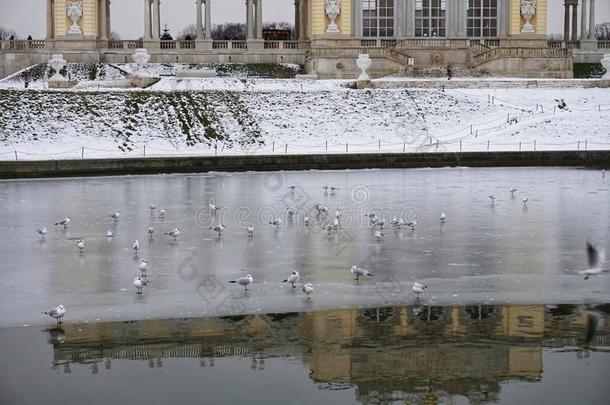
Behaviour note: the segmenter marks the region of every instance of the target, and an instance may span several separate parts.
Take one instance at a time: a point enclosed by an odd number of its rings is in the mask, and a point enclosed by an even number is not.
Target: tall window
[[[498,0],[468,0],[467,21],[467,37],[498,37]]]
[[[363,6],[363,37],[394,37],[394,0],[362,0]]]
[[[415,37],[446,37],[446,17],[447,11],[446,4],[446,0],[415,0]]]

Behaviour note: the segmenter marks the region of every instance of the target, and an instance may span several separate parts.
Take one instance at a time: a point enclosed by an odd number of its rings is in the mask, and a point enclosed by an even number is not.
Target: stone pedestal
[[[150,39],[146,39],[144,40],[143,41],[143,47],[150,50],[153,49],[153,50],[160,49],[160,40]]]
[[[213,42],[210,38],[210,40],[206,39],[195,40],[195,48],[197,51],[206,52],[211,52],[212,50]]]
[[[260,49],[264,49],[264,40],[260,39],[249,39],[248,38],[247,43],[248,50]]]
[[[597,51],[598,47],[598,44],[596,40],[581,40],[580,43],[580,50],[587,51]]]

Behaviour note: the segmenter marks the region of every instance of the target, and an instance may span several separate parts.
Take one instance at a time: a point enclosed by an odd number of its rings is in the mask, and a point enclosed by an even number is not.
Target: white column
[[[99,19],[100,23],[100,39],[104,40],[108,40],[107,23],[107,15],[106,6],[107,8],[106,0],[101,0],[100,9],[100,16],[101,18]]]
[[[202,13],[202,0],[196,0],[196,38],[194,39],[202,39],[203,30]]]
[[[263,12],[262,8],[263,0],[255,0],[256,10],[256,30],[255,35],[257,39],[263,39]]]
[[[110,4],[111,6],[111,0],[104,0],[102,1],[107,1],[106,10],[106,25],[107,37],[110,37],[112,32],[111,15],[111,9]]]
[[[54,23],[53,8],[52,0],[47,0],[47,39],[53,39],[53,27]]]
[[[151,15],[150,0],[144,0],[144,33],[143,39],[151,39]]]
[[[153,8],[154,22],[153,39],[160,39],[161,26],[160,21],[160,0],[153,0]]]
[[[595,39],[595,0],[590,0],[590,5],[589,26],[589,39]]]
[[[405,35],[408,37],[414,37],[415,35],[415,2],[413,1],[409,1],[408,3],[407,1],[406,20]]]
[[[306,40],[308,36],[308,0],[300,0],[300,6],[299,11],[300,19],[299,30],[300,28],[299,36],[299,40]]]
[[[581,0],[581,24],[580,26],[581,30],[580,39],[584,41],[587,37],[587,0]]]
[[[458,7],[456,15],[456,36],[461,37],[466,37],[466,0],[457,0],[457,5]]]
[[[246,23],[247,35],[247,39],[254,39],[254,34],[253,13],[253,0],[246,0]]]
[[[212,0],[205,0],[205,38],[211,40],[212,38],[212,25],[211,8],[211,4]]]
[[[298,0],[294,0],[295,14],[294,19],[295,35],[295,39],[298,40],[300,39],[300,1]]]

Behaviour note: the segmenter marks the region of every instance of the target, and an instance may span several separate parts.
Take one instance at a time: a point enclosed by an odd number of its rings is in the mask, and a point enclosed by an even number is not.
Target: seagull
[[[335,193],[334,192],[339,190],[339,187],[336,187],[332,186],[330,187],[331,193]]]
[[[146,275],[148,268],[148,264],[147,260],[141,260],[138,267],[142,274],[142,276],[146,277]]]
[[[166,211],[164,208],[161,208],[159,211],[159,218],[163,219],[165,217]]]
[[[55,225],[61,225],[66,229],[71,220],[71,217],[68,216],[63,219],[55,223]]]
[[[380,231],[376,231],[374,235],[377,239],[378,242],[380,242],[384,235],[384,233]]]
[[[132,248],[136,254],[137,254],[139,247],[139,242],[138,240],[134,240],[132,243]]]
[[[339,220],[342,218],[342,213],[341,209],[337,209],[335,214],[335,218]]]
[[[312,284],[311,283],[307,283],[302,286],[302,290],[306,295],[308,300],[310,299],[310,295],[314,290],[314,288]]]
[[[166,232],[165,234],[174,238],[175,241],[177,238],[180,234],[180,230],[177,228],[175,228],[175,229],[169,232]]]
[[[514,187],[510,189],[511,197],[514,198],[514,194],[517,190],[518,192],[518,189]]]
[[[296,288],[295,283],[296,283],[300,280],[300,276],[298,272],[297,271],[293,271],[290,276],[283,280],[282,282],[287,282],[291,284],[292,286],[292,288]]]
[[[443,212],[442,211],[440,218],[441,225],[442,223],[443,225],[446,221],[447,217],[445,213]]]
[[[295,185],[289,185],[288,188],[289,189],[292,191],[293,191],[297,188],[296,187]]]
[[[328,191],[329,187],[328,185],[324,185],[322,188],[326,191]]]
[[[287,212],[288,216],[293,217],[296,213],[296,211],[292,208],[287,208]]]
[[[495,195],[490,195],[489,197],[492,202],[493,205],[495,203],[495,199],[496,199]]]
[[[528,201],[529,201],[527,197],[524,197],[522,201],[523,201],[524,208],[525,206],[526,208]]]
[[[253,237],[254,229],[254,228],[253,224],[250,224],[247,229],[248,233],[248,235],[251,239]]]
[[[338,229],[339,224],[339,220],[337,219],[335,219],[332,224],[334,230],[335,228],[335,230]]]
[[[61,319],[63,318],[66,312],[66,311],[63,305],[58,305],[58,306],[47,311],[43,313],[57,320],[58,325],[62,323]]]
[[[385,219],[382,218],[378,220],[376,224],[378,226],[381,228],[383,228],[385,225]]]
[[[305,215],[304,222],[305,227],[308,227],[310,223],[310,219],[307,215],[306,217]]]
[[[115,221],[119,221],[118,220],[120,216],[120,211],[116,211],[113,213],[109,214],[109,217],[113,218]]]
[[[404,221],[403,218],[394,218],[391,220],[391,224],[393,227],[400,228],[404,225]]]
[[[83,253],[86,246],[86,242],[83,240],[81,239],[77,241],[77,246],[81,254],[82,253]]]
[[[151,203],[149,207],[150,210],[153,211],[156,209],[156,205],[153,203]]]
[[[148,281],[139,276],[134,278],[134,282],[133,283],[136,289],[136,294],[142,294],[142,290],[144,286],[145,288],[149,283],[150,285],[150,281]]]
[[[418,299],[421,293],[422,295],[428,287],[428,286],[415,282],[412,288],[413,292],[417,295]]]
[[[281,226],[282,222],[280,218],[276,218],[278,219],[275,219],[271,222],[268,223],[271,225],[276,229],[277,229]]]
[[[326,214],[328,214],[329,211],[328,207],[324,206],[320,206],[319,211],[320,212]]]
[[[252,282],[253,284],[253,277],[249,274],[244,277],[242,277],[236,280],[229,281],[229,283],[234,284],[238,284],[244,286],[246,291],[248,291],[248,287]]]
[[[587,241],[587,250],[588,264],[589,268],[587,270],[581,271],[577,274],[585,275],[585,280],[589,279],[590,276],[595,275],[599,275],[603,272],[608,272],[608,270],[601,268],[605,261],[605,250],[601,248],[594,246],[591,241]]]
[[[602,172],[602,178],[605,178],[606,174],[605,168],[604,170],[603,168],[601,174]]]
[[[417,221],[415,218],[415,220],[408,222],[406,225],[411,228],[412,231],[415,230],[415,229],[417,225]]]
[[[215,212],[219,209],[218,208],[215,204],[211,203],[209,203],[209,207],[210,211]]]
[[[370,218],[370,224],[374,226],[375,225],[378,223],[379,219],[376,214],[372,217],[368,217]]]
[[[37,229],[37,231],[41,238],[45,238],[47,234],[47,229],[48,228],[44,227],[41,229]]]
[[[329,224],[322,228],[322,229],[326,231],[328,234],[329,235],[331,234],[334,228],[332,224]]]
[[[153,235],[155,231],[153,227],[149,227],[147,231],[148,235],[148,236],[151,240],[153,237]]]
[[[224,224],[222,224],[212,227],[210,225],[209,229],[214,231],[217,232],[219,237],[223,236],[222,235],[223,230],[224,231],[226,227]]]
[[[110,230],[107,230],[106,235],[106,237],[110,238],[114,237],[114,233]]]
[[[360,266],[355,265],[351,267],[351,273],[356,276],[356,281],[359,281],[359,277],[362,276],[368,276],[372,277],[373,275],[368,270],[358,267]]]

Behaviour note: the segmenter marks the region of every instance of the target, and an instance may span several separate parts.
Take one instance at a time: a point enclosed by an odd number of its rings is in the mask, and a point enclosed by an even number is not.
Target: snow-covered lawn
[[[350,90],[345,81],[307,81],[288,79],[257,79],[238,77],[178,80],[164,77],[158,84],[147,90],[110,90],[44,91],[41,83],[33,83],[31,91],[16,88],[16,81],[0,83],[0,159],[13,160],[17,151],[18,159],[80,158],[83,152],[85,157],[131,157],[145,155],[248,154],[279,153],[372,152],[487,150],[511,150],[610,149],[610,91],[605,89],[537,89],[431,90]],[[566,108],[558,108],[560,98],[565,100]]]

